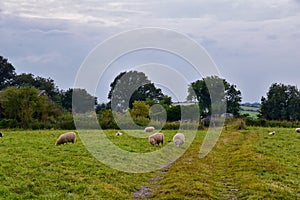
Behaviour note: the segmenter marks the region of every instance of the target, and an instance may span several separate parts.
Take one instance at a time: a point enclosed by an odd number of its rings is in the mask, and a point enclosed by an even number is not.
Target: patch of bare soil
[[[143,185],[142,184],[141,189],[133,193],[133,199],[136,200],[148,200],[150,195],[152,194],[151,191],[155,190],[158,186],[159,188],[159,184],[156,183],[164,178],[161,176],[156,176],[152,178],[148,181],[148,182],[147,186]],[[163,174],[168,172],[168,170],[172,164],[176,159],[174,159],[172,160],[166,164],[162,166],[162,168],[156,173],[160,174]]]

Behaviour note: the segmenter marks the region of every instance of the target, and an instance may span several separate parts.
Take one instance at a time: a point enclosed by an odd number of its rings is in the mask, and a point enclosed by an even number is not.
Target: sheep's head
[[[156,141],[154,138],[150,138],[149,140],[150,144],[155,145]]]

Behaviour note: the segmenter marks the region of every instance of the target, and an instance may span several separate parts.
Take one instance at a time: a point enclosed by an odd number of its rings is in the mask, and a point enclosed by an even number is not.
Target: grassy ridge
[[[205,135],[205,131],[199,131],[194,141],[185,154],[172,164],[168,170],[141,174],[126,173],[111,169],[96,160],[86,149],[79,139],[75,145],[71,144],[56,146],[54,144],[57,138],[63,131],[52,130],[32,131],[2,131],[6,134],[0,141],[0,199],[131,199],[134,192],[144,186],[152,189],[149,198],[154,199],[231,199],[235,198],[242,199],[300,199],[299,168],[300,164],[299,153],[300,135],[294,132],[294,129],[277,128],[274,136],[268,136],[269,128],[249,128],[249,130],[237,131],[228,125],[228,129],[223,132],[216,146],[208,156],[202,159],[198,158],[199,149]],[[151,147],[145,139],[137,138],[133,141],[126,134],[121,137],[114,137],[115,131],[109,130],[105,132],[111,140],[125,150],[133,152],[147,152],[159,149],[159,147]],[[170,141],[175,131],[164,131],[167,141]]]

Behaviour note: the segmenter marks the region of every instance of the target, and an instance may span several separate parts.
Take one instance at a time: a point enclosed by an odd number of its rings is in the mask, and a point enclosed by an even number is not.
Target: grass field
[[[239,111],[240,115],[248,114],[249,116],[255,119],[258,118],[259,110],[259,108],[255,107],[245,106],[241,106],[241,110]]]
[[[135,192],[140,191],[140,199],[159,199],[300,199],[300,147],[300,134],[295,133],[293,129],[276,128],[276,135],[269,137],[268,132],[274,129],[249,127],[245,130],[237,131],[229,126],[223,132],[215,148],[203,160],[198,157],[199,149],[205,135],[205,131],[199,131],[190,148],[168,168],[152,172],[139,174],[121,172],[110,168],[95,159],[86,149],[79,137],[75,144],[56,146],[54,144],[58,136],[65,131],[57,130],[23,131],[1,130],[5,135],[0,140],[0,199],[133,199]],[[138,138],[134,139],[126,135],[115,137],[115,131],[111,130],[105,132],[111,141],[128,151],[151,152],[161,147],[151,147],[145,139]],[[167,141],[171,140],[174,131],[164,131]]]

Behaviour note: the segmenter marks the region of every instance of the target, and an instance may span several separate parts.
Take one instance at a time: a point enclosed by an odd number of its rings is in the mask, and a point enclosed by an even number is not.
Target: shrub
[[[18,127],[18,123],[16,119],[1,119],[0,122],[0,128],[16,128]]]

